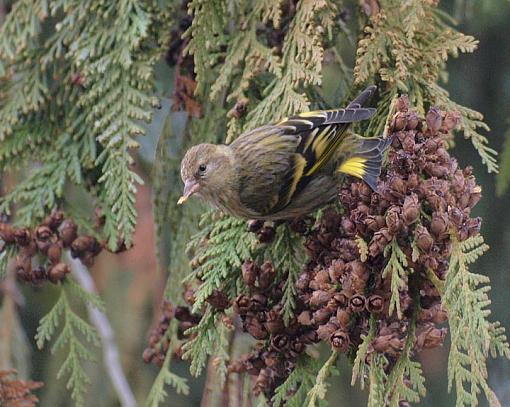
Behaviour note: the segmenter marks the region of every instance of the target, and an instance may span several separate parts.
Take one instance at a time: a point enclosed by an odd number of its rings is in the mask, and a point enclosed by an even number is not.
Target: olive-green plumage
[[[363,178],[374,190],[382,162],[382,155],[388,143],[387,139],[363,138],[345,132],[350,123],[368,119],[375,113],[375,109],[363,107],[377,87],[371,85],[344,109],[305,112],[285,119],[277,123],[263,126],[242,134],[229,145],[200,144],[193,147],[187,152],[181,163],[181,176],[185,184],[183,197],[179,200],[180,204],[194,193],[216,208],[235,216],[250,219],[265,219],[272,220],[293,218],[307,214],[333,200],[336,195],[340,174],[345,173]]]

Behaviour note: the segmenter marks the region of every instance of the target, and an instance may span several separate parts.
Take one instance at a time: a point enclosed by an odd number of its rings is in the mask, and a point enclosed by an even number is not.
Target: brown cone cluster
[[[293,318],[285,325],[282,304],[284,282],[275,283],[276,273],[272,263],[267,261],[259,265],[250,260],[243,262],[241,269],[243,281],[248,288],[248,294],[241,294],[233,301],[233,311],[240,316],[243,330],[256,339],[260,341],[252,352],[231,364],[229,371],[238,373],[245,372],[257,376],[254,387],[255,394],[263,393],[267,396],[271,395],[293,370],[298,357],[305,351],[306,346],[320,341],[317,334],[306,320],[302,319],[302,315]]]
[[[248,227],[249,231],[255,233],[259,242],[262,243],[268,243],[272,242],[276,234],[276,226],[274,222],[265,222],[262,220],[252,220],[248,222]]]
[[[78,227],[72,220],[64,218],[63,211],[55,210],[40,224],[33,229],[23,228],[15,228],[5,223],[0,223],[0,237],[4,243],[2,250],[8,245],[17,245],[18,253],[15,260],[15,269],[17,277],[21,280],[35,284],[39,284],[45,281],[56,283],[64,279],[70,271],[70,267],[62,261],[62,254],[64,250],[69,249],[73,258],[79,258],[86,266],[92,266],[95,257],[102,251],[104,246],[94,237],[87,235],[78,235]],[[34,267],[35,259],[40,256],[46,260]]]
[[[178,306],[174,308],[169,301],[163,300],[161,307],[161,314],[158,322],[149,335],[148,347],[143,351],[143,359],[145,363],[152,363],[161,368],[167,353],[170,347],[170,338],[168,329],[173,318],[178,321],[178,329],[177,333],[180,340],[185,338],[185,331],[194,326],[200,321],[200,315],[191,313],[190,308],[186,306]],[[189,339],[189,336],[185,339]]]
[[[37,405],[39,399],[31,392],[43,386],[43,383],[29,380],[19,380],[12,377],[16,375],[16,371],[12,370],[0,370],[0,405],[7,407],[32,407]]]

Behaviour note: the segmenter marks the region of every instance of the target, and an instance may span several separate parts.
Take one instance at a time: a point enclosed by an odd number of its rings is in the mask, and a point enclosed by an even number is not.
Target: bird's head
[[[183,194],[177,204],[183,204],[191,195],[196,195],[207,200],[221,193],[229,186],[233,173],[233,165],[231,161],[230,148],[224,145],[200,144],[189,149],[185,155],[181,163],[181,177],[184,183],[184,189]]]

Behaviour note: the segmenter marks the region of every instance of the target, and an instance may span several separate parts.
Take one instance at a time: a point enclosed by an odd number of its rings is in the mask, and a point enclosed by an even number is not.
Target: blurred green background
[[[158,274],[154,249],[155,245],[151,203],[151,169],[157,142],[167,115],[171,114],[175,126],[182,126],[186,118],[182,112],[170,113],[173,73],[163,62],[158,68],[158,92],[163,98],[162,109],[157,112],[147,136],[141,140],[142,145],[137,158],[138,168],[146,183],[140,190],[138,202],[139,220],[134,249],[119,256],[102,254],[93,268],[92,272],[104,301],[120,347],[122,362],[131,385],[139,401],[144,399],[157,373],[157,368],[143,363],[141,355],[146,344],[149,329],[162,292],[165,277]],[[463,55],[448,62],[449,80],[447,86],[453,100],[482,112],[492,130],[489,136],[491,146],[500,152],[509,122],[510,112],[510,2],[506,0],[453,1],[442,2],[442,7],[452,13],[460,22],[459,29],[480,39],[480,48],[475,54]],[[501,321],[508,331],[510,327],[509,305],[510,272],[510,195],[497,197],[495,193],[495,178],[493,174],[487,174],[470,142],[458,139],[454,152],[462,166],[473,165],[479,182],[483,188],[483,198],[475,210],[475,215],[483,217],[482,232],[492,249],[473,267],[476,271],[490,276],[492,283],[493,318]],[[38,392],[42,406],[54,407],[71,405],[64,389],[64,382],[55,378],[61,361],[47,351],[36,352],[33,339],[38,321],[54,302],[54,293],[46,285],[43,290],[23,287],[26,305],[21,308],[21,320],[26,333],[17,344],[22,355],[26,346],[33,351],[25,373],[33,379],[45,381],[45,387]],[[443,349],[425,352],[421,356],[427,382],[428,393],[421,406],[454,406],[454,396],[447,393],[446,369],[448,344]],[[101,350],[97,349],[97,364],[88,364],[89,374],[93,378],[87,398],[87,406],[107,407],[119,405],[101,362]],[[350,387],[350,368],[343,359],[340,378],[335,378],[329,393],[331,406],[365,406],[365,394],[356,387]],[[510,364],[507,360],[490,361],[490,381],[503,406],[510,406]],[[203,387],[203,378],[189,379],[192,391],[189,397],[178,396],[169,389],[170,394],[164,406],[199,406]],[[335,89],[335,72],[326,72],[325,88]],[[177,363],[173,369],[180,375],[188,376],[186,364]],[[353,58],[355,50],[346,48],[345,53]]]

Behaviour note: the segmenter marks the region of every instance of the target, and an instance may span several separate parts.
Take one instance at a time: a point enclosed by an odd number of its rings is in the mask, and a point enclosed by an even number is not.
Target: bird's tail
[[[372,86],[369,86],[355,98],[355,99],[351,101],[347,107],[348,108],[360,108],[364,106],[371,98],[376,91],[377,89],[378,88],[374,85],[370,85]]]
[[[389,138],[384,139],[378,138],[363,138],[356,135],[356,145],[353,150],[355,152],[339,166],[338,171],[347,174],[363,179],[374,191],[376,191],[377,179],[380,175],[384,152],[391,142]]]

